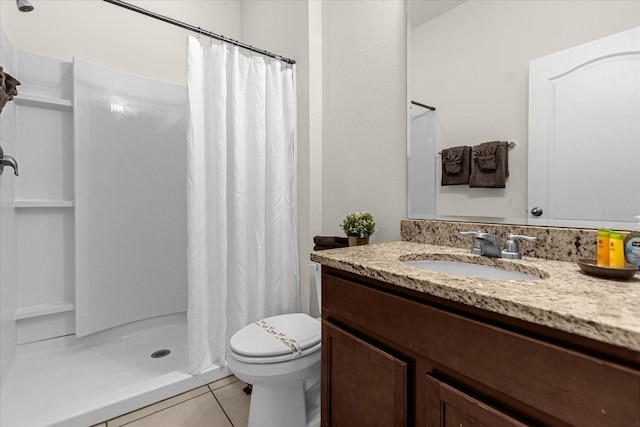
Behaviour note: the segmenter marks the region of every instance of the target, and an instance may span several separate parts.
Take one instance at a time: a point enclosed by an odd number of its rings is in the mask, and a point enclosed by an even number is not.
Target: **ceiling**
[[[441,15],[465,2],[465,0],[407,0],[407,10],[408,18],[411,24],[412,29],[417,27],[436,17]]]

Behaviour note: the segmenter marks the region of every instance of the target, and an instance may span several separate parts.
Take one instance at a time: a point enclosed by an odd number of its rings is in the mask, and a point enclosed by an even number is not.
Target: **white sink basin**
[[[416,261],[405,261],[405,264],[427,270],[454,275],[485,279],[525,281],[528,280],[539,280],[539,277],[517,272],[507,270],[495,267],[471,263],[454,261],[418,260]]]

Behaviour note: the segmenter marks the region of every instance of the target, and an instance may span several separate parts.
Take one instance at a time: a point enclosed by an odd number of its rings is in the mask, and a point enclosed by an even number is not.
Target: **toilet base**
[[[280,377],[268,377],[269,381],[265,381],[265,376],[255,375],[257,371],[264,369],[266,365],[249,365],[238,362],[231,358],[228,363],[232,371],[239,379],[252,385],[248,427],[318,427],[320,423],[320,394],[321,390],[320,353],[301,361],[303,365],[294,373]]]
[[[293,382],[257,385],[253,385],[252,391],[248,425],[250,427],[303,427],[307,425],[307,419],[305,400],[304,382],[300,381],[293,381]],[[287,410],[282,410],[282,408],[287,408]]]

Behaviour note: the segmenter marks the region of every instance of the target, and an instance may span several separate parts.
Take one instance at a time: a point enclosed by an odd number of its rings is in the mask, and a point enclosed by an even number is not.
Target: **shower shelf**
[[[19,93],[14,100],[16,102],[19,104],[35,106],[40,107],[47,106],[61,109],[65,110],[69,110],[73,109],[73,105],[72,101],[67,99],[50,97],[25,93]]]
[[[59,302],[58,303],[46,304],[23,307],[16,310],[15,315],[15,320],[19,320],[54,314],[66,312],[73,311],[75,308],[73,303]]]
[[[74,202],[69,200],[14,200],[13,204],[14,208],[45,208],[60,207],[65,208],[74,206]]]

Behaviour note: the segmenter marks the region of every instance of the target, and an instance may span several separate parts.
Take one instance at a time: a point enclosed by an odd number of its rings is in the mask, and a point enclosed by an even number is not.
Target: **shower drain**
[[[160,358],[165,357],[171,353],[171,351],[167,349],[161,349],[163,350],[158,350],[154,352],[151,354],[151,358]]]

